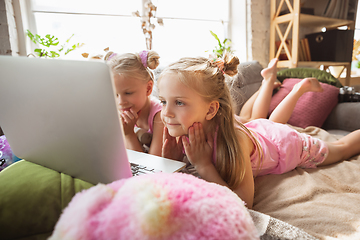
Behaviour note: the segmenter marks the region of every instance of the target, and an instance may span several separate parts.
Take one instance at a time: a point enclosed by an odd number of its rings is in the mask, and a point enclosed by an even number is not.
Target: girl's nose
[[[116,96],[118,97],[117,98],[118,104],[122,105],[122,104],[126,103],[126,100],[124,96],[123,98],[120,94]]]
[[[166,106],[163,106],[162,110],[163,116],[168,117],[174,117],[174,116],[173,112],[172,112],[170,107],[168,105],[164,105]]]

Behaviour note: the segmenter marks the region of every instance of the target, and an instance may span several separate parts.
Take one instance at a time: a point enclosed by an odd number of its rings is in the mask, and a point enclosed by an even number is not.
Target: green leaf
[[[34,51],[35,55],[39,56],[40,58],[42,54],[42,49],[35,49]]]
[[[220,40],[216,34],[210,30],[211,35],[218,41],[219,46],[221,46],[221,44]]]
[[[37,43],[35,39],[35,36],[28,30],[27,29],[27,33],[26,33],[29,38],[30,38],[30,40],[36,44]]]
[[[67,44],[74,35],[73,33],[66,41]]]
[[[74,45],[70,48],[66,50],[65,55],[66,55],[70,52],[76,49],[76,44]]]
[[[47,34],[45,37],[47,38],[46,42],[48,46],[57,46],[59,42],[58,40],[59,39],[54,36],[49,35],[51,34]]]
[[[360,68],[360,61],[357,61],[356,66],[358,68]]]
[[[60,57],[60,53],[59,55],[58,53],[54,51],[50,51],[50,56],[51,58],[55,58]]]

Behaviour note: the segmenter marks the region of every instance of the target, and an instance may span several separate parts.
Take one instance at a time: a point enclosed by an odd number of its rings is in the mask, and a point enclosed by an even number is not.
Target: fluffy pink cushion
[[[100,184],[76,194],[64,211],[56,225],[53,233],[49,240],[62,239],[73,239],[82,240],[95,239],[99,240],[118,239],[147,240],[168,239],[166,240],[185,239],[260,239],[252,219],[249,213],[241,200],[236,194],[226,187],[204,181],[188,174],[176,173],[171,174],[161,173],[144,175],[116,181],[108,185]]]
[[[305,128],[308,126],[312,126],[321,127],[326,119],[338,102],[339,88],[331,85],[319,82],[325,91],[321,92],[308,92],[304,94],[300,97],[290,118],[288,124],[299,127]],[[275,108],[285,97],[292,89],[295,84],[301,81],[301,79],[294,78],[284,79],[282,86],[278,92],[273,96],[271,101],[269,115]]]

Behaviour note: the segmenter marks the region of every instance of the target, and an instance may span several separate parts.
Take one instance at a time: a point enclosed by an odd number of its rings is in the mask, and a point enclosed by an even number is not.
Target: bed
[[[255,196],[253,210],[266,215],[259,219],[266,222],[267,215],[296,227],[316,238],[321,239],[360,239],[360,156],[356,156],[348,160],[328,166],[315,169],[302,169],[298,168],[290,172],[280,175],[268,175],[255,178]],[[305,129],[297,128],[298,131],[303,132],[327,141],[335,141],[339,136],[330,134],[324,130],[314,127],[309,127]],[[308,236],[299,234],[304,239],[313,239]],[[290,229],[286,232],[295,232]]]
[[[268,175],[255,178],[255,196],[253,208],[250,212],[259,231],[263,235],[261,239],[360,239],[360,156],[355,156],[348,160],[328,166],[315,169],[304,169],[298,168],[282,175]],[[360,128],[360,103],[350,102],[352,103],[338,103],[330,112],[327,118],[320,127],[309,126],[305,127],[299,127],[289,126],[300,132],[306,133],[323,140],[334,141],[351,131]],[[259,88],[262,78],[260,74],[262,67],[257,61],[242,63],[239,68],[239,76],[233,83],[231,87],[236,106],[236,113],[239,113],[243,103]],[[320,80],[329,81],[323,77],[331,79],[333,85],[338,87],[342,86],[329,74],[318,70],[310,69],[311,73],[321,74],[325,76],[314,75]],[[301,69],[285,70],[293,75],[289,77],[307,77]]]

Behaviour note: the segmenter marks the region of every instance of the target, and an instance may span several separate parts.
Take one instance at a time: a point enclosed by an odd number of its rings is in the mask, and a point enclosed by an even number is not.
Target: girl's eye
[[[184,103],[178,100],[176,100],[176,105],[181,106],[185,105],[184,104]]]
[[[162,100],[160,100],[161,105],[166,105],[166,101]]]
[[[134,93],[132,92],[125,92],[126,95],[130,95]]]

